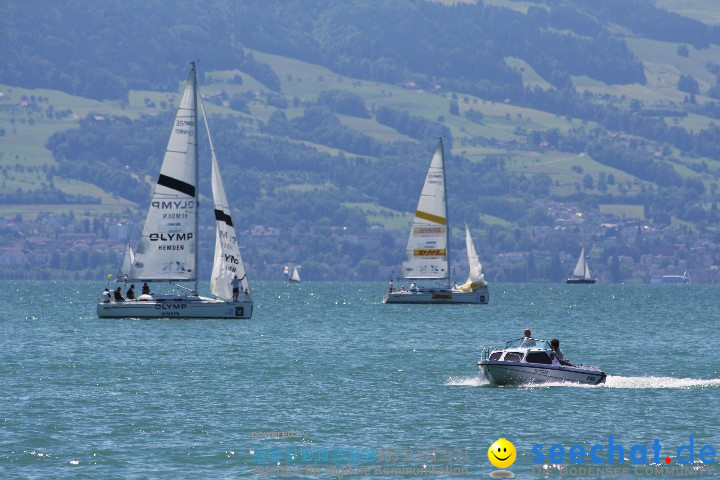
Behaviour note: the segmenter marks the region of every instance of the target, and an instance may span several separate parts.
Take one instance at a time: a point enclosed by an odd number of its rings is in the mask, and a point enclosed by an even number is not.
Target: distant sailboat
[[[293,283],[297,283],[301,282],[301,281],[298,269],[299,267],[295,266],[292,271],[292,274],[288,273],[290,272],[290,268],[287,266],[284,267],[284,272],[289,282]]]
[[[413,303],[430,304],[461,303],[487,304],[489,300],[489,290],[481,272],[482,268],[478,259],[466,225],[466,240],[471,273],[463,287],[451,288],[449,277],[449,236],[444,155],[442,138],[437,144],[420,197],[411,228],[401,272],[401,278],[413,281],[410,290],[395,290],[394,286],[383,297],[383,303]],[[416,285],[415,281],[431,281],[440,281],[444,283],[433,287]]]
[[[568,284],[593,284],[597,281],[591,277],[591,273],[584,252],[584,247],[581,251],[579,259],[573,272],[573,276],[567,279],[566,282]]]
[[[136,283],[169,283],[186,290],[183,294],[144,293],[134,300],[106,302],[102,301],[97,305],[98,317],[111,317],[232,318],[251,318],[253,306],[232,220],[226,198],[204,108],[198,92],[194,61],[177,112],[159,176],[154,189],[142,235],[128,274],[128,281]],[[202,111],[210,143],[214,208],[216,223],[216,238],[214,264],[210,282],[211,291],[215,298],[198,296],[198,205],[199,191],[197,187],[198,169],[197,129],[199,111]],[[239,281],[241,294],[234,301],[231,284],[236,275]],[[193,282],[192,289],[176,283]]]
[[[135,258],[134,252],[127,242],[122,264],[119,271],[116,281],[126,281],[130,273],[131,267],[134,262]]]

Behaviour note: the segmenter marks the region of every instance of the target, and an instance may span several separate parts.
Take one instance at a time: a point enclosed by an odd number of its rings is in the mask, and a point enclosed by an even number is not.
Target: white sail
[[[123,260],[119,274],[119,278],[129,277],[131,269],[135,257],[134,253],[128,242],[128,244],[126,244],[126,248]]]
[[[159,176],[153,192],[147,217],[130,275],[132,281],[196,281],[197,245],[197,138],[196,132],[197,116],[196,72],[193,64],[177,112]]]
[[[290,280],[294,282],[298,282],[302,281],[300,279],[299,272],[297,267],[294,267]]]
[[[585,278],[590,278],[590,271],[587,267],[585,260],[585,249],[583,248],[580,252],[580,258],[578,258],[578,262],[575,266],[575,270],[573,270],[573,276]]]
[[[482,266],[476,252],[469,228],[465,223],[466,231],[466,245],[469,267],[469,274],[465,283],[461,288],[464,290],[470,289],[471,290],[481,285],[485,285],[484,275],[482,273]]]
[[[592,278],[588,262],[585,260],[584,279],[588,280]]]
[[[448,239],[444,157],[442,139],[438,143],[427,174],[413,222],[400,275],[407,279],[449,279],[448,256]]]
[[[214,147],[210,133],[209,126],[202,99],[199,101],[208,136],[212,160],[212,169],[211,180],[214,205],[214,212],[216,223],[216,237],[213,268],[210,280],[211,293],[219,297],[229,299],[233,296],[231,283],[235,274],[241,280],[241,291],[250,291],[238,243],[237,238],[224,188]]]

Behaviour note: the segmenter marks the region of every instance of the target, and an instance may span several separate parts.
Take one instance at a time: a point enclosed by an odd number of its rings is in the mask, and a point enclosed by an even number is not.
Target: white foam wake
[[[568,382],[553,382],[521,385],[518,387],[525,388],[568,387],[579,388],[607,388],[630,389],[679,389],[702,388],[715,388],[720,387],[720,379],[703,379],[645,376],[647,377],[631,377],[615,376],[609,375],[606,380],[606,384],[594,385],[590,385]],[[471,386],[475,387],[491,385],[489,381],[482,375],[477,375],[468,377],[449,377],[445,383],[446,386]]]
[[[629,389],[684,389],[714,387],[720,387],[720,379],[702,379],[648,376],[644,377],[628,377],[608,375],[605,383],[598,385],[591,385],[567,382],[553,382],[537,384],[529,384],[522,387],[527,388],[564,387],[583,388],[606,388]]]
[[[634,377],[612,376],[609,375],[604,386],[608,388],[663,389],[663,388],[680,389],[714,387],[720,387],[720,379],[703,379],[647,376],[648,377]]]
[[[480,386],[489,385],[489,383],[484,376],[480,375],[468,377],[449,377],[445,383],[446,386]]]

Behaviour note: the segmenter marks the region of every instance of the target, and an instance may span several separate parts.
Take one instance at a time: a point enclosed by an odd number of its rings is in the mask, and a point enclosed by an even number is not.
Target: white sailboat
[[[123,281],[127,281],[129,276],[131,267],[134,262],[135,255],[132,249],[127,242],[122,264],[116,278],[117,282]]]
[[[299,267],[295,266],[292,273],[289,278],[290,283],[298,283],[301,281],[299,273],[298,268]]]
[[[133,300],[100,302],[97,307],[98,317],[245,318],[251,318],[253,306],[232,220],[228,206],[203,105],[198,93],[195,64],[193,63],[177,112],[158,180],[154,188],[146,221],[129,275],[129,283],[169,283],[186,290],[185,294],[144,294]],[[201,109],[208,133],[212,160],[212,185],[216,226],[216,239],[214,263],[210,284],[213,298],[199,296],[197,271],[198,259],[198,167],[197,130],[199,109]],[[233,300],[231,282],[236,275],[240,281],[238,300]],[[193,289],[178,285],[178,282],[193,282]]]
[[[409,290],[397,290],[393,287],[383,297],[383,303],[463,303],[486,304],[489,300],[489,289],[482,275],[480,265],[466,225],[466,238],[470,268],[470,274],[466,284],[458,288],[451,288],[449,282],[449,250],[447,218],[447,198],[445,184],[445,170],[443,144],[441,138],[438,143],[429,168],[412,225],[401,270],[400,277],[413,282]],[[415,281],[433,281],[440,282],[435,286],[417,286]]]
[[[293,267],[292,272],[291,274],[291,271],[290,266],[285,265],[283,271],[287,279],[290,283],[298,283],[301,281],[299,273],[299,268],[301,267],[295,266]]]
[[[597,281],[592,278],[588,263],[587,262],[584,251],[584,248],[582,248],[578,261],[571,277],[566,280],[566,284],[593,284]]]

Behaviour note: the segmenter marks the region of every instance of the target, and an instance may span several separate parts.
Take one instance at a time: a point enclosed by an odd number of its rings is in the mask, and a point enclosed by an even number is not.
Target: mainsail
[[[465,225],[466,229],[466,245],[469,267],[469,274],[465,283],[462,288],[471,290],[479,286],[486,284],[482,270],[482,266],[477,255],[467,222]]]
[[[227,299],[232,298],[232,289],[231,282],[236,274],[241,281],[241,290],[249,291],[248,284],[231,215],[224,188],[214,147],[210,133],[209,126],[202,99],[199,101],[208,136],[212,160],[212,170],[211,179],[214,204],[214,211],[216,223],[216,237],[213,268],[210,280],[211,292],[216,296]]]
[[[584,252],[584,248],[582,248],[579,259],[573,272],[573,276],[580,277],[586,279],[590,279],[591,275],[589,267],[586,261]]]
[[[197,115],[196,72],[193,64],[178,108],[158,180],[154,188],[147,217],[130,274],[131,281],[197,281],[196,273],[197,255],[197,162],[197,138],[196,133]]]
[[[294,267],[290,280],[296,282],[300,282],[301,280],[299,274],[298,267]]]
[[[438,143],[427,174],[413,221],[404,259],[401,271],[401,277],[408,279],[449,279],[448,257],[447,204],[446,199],[444,157],[442,139]]]

